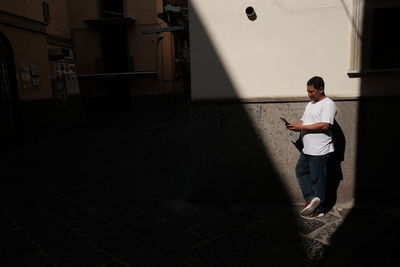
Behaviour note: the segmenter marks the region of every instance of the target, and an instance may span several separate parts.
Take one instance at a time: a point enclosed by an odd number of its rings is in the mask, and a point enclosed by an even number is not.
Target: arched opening
[[[15,144],[20,138],[21,132],[20,127],[19,104],[19,100],[14,59],[12,48],[6,36],[0,32],[0,125],[1,129],[0,136],[0,143],[3,148]]]

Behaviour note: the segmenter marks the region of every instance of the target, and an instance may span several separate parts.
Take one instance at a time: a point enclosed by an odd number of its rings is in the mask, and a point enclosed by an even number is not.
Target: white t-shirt
[[[311,125],[320,122],[324,122],[333,125],[337,109],[335,103],[328,97],[324,99],[317,102],[312,101],[308,103],[306,107],[303,115],[301,119],[303,121],[303,125]],[[303,148],[303,153],[309,155],[324,155],[334,151],[334,146],[332,142],[332,134],[330,130],[323,133],[317,133],[302,131],[301,134],[304,147]]]

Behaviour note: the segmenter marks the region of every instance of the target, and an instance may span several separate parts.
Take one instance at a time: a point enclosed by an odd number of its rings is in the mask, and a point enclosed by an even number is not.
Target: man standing
[[[307,90],[310,101],[307,105],[301,119],[298,123],[288,123],[287,128],[293,131],[300,131],[302,141],[304,146],[301,153],[296,166],[296,176],[304,198],[306,202],[306,206],[302,210],[300,214],[302,218],[310,219],[324,216],[325,212],[324,205],[326,193],[327,175],[327,166],[330,155],[334,150],[334,146],[332,140],[331,128],[334,122],[337,108],[334,102],[324,94],[324,80],[320,77],[314,75],[307,83]]]

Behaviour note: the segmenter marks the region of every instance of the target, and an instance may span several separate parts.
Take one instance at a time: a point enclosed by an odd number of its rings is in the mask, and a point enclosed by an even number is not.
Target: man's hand
[[[287,128],[290,130],[298,132],[302,130],[302,124],[304,123],[300,122],[296,123],[290,122],[287,124]]]

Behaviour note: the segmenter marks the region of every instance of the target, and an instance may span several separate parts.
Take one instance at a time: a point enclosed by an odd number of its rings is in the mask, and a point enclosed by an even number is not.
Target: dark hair
[[[320,88],[324,89],[325,83],[324,85],[324,80],[322,78],[318,76],[316,76],[312,77],[307,83],[307,86],[312,86],[317,89],[322,89]]]

